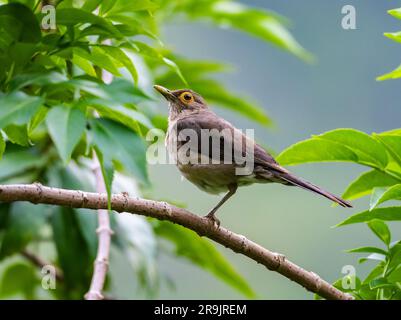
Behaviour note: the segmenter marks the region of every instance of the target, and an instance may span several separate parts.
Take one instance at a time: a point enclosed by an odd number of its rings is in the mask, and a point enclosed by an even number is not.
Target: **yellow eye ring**
[[[192,93],[187,91],[185,92],[183,92],[179,97],[179,98],[184,104],[188,104],[194,101],[194,98]]]

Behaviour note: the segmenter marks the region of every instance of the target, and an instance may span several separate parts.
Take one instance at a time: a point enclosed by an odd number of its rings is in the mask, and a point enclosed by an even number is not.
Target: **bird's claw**
[[[220,220],[216,217],[214,213],[210,213],[205,216],[205,218],[206,218],[211,221],[214,225],[215,226],[218,228],[220,227]]]

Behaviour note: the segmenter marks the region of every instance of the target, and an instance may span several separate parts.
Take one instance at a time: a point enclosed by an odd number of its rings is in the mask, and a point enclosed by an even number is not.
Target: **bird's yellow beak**
[[[158,85],[153,85],[154,89],[156,90],[166,98],[166,100],[171,101],[177,100],[176,99],[176,98],[169,89],[166,88],[162,86]]]

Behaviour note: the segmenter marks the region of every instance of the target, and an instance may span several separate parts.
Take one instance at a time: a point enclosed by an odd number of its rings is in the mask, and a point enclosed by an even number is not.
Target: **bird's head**
[[[189,89],[170,90],[166,88],[159,85],[154,85],[155,90],[156,90],[163,95],[165,99],[169,102],[170,108],[170,112],[178,115],[183,112],[185,113],[197,111],[203,109],[207,109],[207,105],[205,101],[202,96],[195,92]]]

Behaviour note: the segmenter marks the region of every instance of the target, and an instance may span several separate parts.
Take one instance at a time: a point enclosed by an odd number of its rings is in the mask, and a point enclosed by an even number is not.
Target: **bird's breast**
[[[248,185],[257,182],[255,177],[253,174],[245,176],[236,175],[235,166],[231,164],[178,164],[177,167],[185,178],[194,184],[203,191],[213,194],[217,194],[228,191],[228,185],[234,184],[241,186]]]
[[[218,164],[180,164],[176,165],[184,177],[201,189],[209,193],[216,194],[227,191],[230,184],[235,183],[237,180],[235,176],[235,169],[232,165]]]

